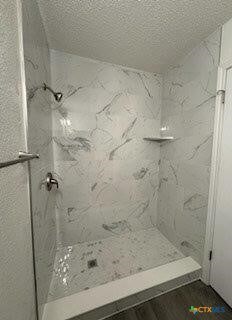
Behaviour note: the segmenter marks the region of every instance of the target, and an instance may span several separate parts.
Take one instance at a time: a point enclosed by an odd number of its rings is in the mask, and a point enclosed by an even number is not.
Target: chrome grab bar
[[[7,167],[12,165],[29,161],[33,159],[37,159],[39,158],[39,154],[34,154],[21,151],[19,151],[19,154],[17,159],[7,161],[3,162],[0,162],[0,168],[2,168]]]

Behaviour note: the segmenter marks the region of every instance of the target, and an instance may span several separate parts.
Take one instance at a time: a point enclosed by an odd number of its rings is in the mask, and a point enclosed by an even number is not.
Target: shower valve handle
[[[52,191],[51,190],[54,184],[57,188],[58,190],[59,186],[59,185],[57,180],[53,178],[53,176],[51,172],[48,172],[46,178],[46,183],[45,181],[46,188],[48,191]]]

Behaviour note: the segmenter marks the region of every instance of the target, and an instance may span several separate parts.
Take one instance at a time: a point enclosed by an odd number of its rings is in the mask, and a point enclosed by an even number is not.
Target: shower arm
[[[48,90],[49,91],[52,93],[56,101],[60,102],[63,96],[64,95],[60,92],[56,92],[49,86],[45,83],[44,82],[42,87],[44,91]]]

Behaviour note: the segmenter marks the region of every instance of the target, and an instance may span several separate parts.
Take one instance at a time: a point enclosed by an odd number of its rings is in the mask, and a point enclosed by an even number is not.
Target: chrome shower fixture
[[[57,102],[60,102],[63,96],[64,95],[60,92],[55,92],[52,88],[47,85],[45,84],[47,83],[43,83],[43,90],[46,90],[44,91],[48,90],[52,93],[54,97]]]

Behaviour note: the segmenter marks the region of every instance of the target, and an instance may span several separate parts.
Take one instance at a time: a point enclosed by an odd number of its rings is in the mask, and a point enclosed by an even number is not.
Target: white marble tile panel
[[[160,184],[158,200],[158,227],[170,241],[186,254],[190,254],[201,263],[204,243],[208,196],[212,146],[217,72],[220,42],[220,29],[212,35],[206,39],[190,53],[182,59],[164,75],[163,88],[162,125],[166,130],[162,132],[177,139],[170,143],[162,144],[161,149],[160,174],[159,173]]]
[[[53,142],[55,158],[55,172],[60,181],[60,194],[58,202],[60,225],[60,233],[65,244],[73,244],[95,239],[105,238],[112,235],[110,228],[116,226],[116,233],[122,233],[135,231],[151,227],[155,224],[157,211],[158,167],[160,156],[160,146],[142,140],[146,136],[159,135],[160,126],[162,87],[162,79],[160,75],[132,70],[59,52],[52,51],[52,81],[54,87],[64,92],[64,98],[61,104],[53,105]]]

